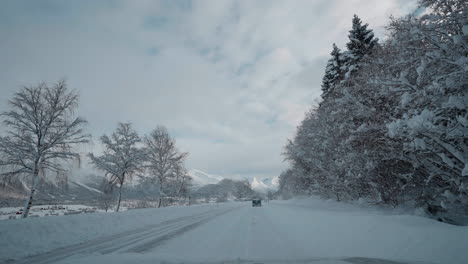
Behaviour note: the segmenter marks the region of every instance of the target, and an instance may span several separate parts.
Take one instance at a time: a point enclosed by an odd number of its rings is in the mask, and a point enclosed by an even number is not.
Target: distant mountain
[[[279,185],[279,177],[267,178],[262,179],[260,180],[256,177],[254,177],[251,183],[251,185],[252,189],[258,192],[265,193],[269,191],[276,191]]]
[[[52,204],[65,201],[87,201],[94,202],[99,198],[102,193],[98,188],[100,182],[97,177],[94,182],[90,180],[85,183],[74,179],[69,179],[66,183],[58,184],[56,182],[40,179],[37,185],[37,190],[34,197],[35,203],[42,204]],[[18,200],[18,203],[22,203],[25,196],[29,194],[30,190],[28,179],[20,178],[12,179],[8,184],[2,184],[0,187],[0,200],[7,199],[13,204],[15,204],[14,200]],[[0,207],[4,204],[0,202]]]
[[[266,178],[263,180],[262,181],[269,186],[276,189],[279,187],[279,176],[277,176],[270,178]]]
[[[193,169],[189,171],[189,175],[193,178],[193,183],[195,187],[199,187],[210,184],[215,184],[223,180],[223,177],[215,175],[212,175],[199,170]]]
[[[87,191],[91,191],[92,193],[103,194],[103,192],[101,190],[97,189],[98,187],[98,183],[97,182],[93,184],[96,188],[90,186],[92,184],[88,183],[87,184],[77,181],[69,181],[69,187],[71,183],[72,184],[76,186],[73,186],[73,187],[78,189],[83,188],[87,190]]]

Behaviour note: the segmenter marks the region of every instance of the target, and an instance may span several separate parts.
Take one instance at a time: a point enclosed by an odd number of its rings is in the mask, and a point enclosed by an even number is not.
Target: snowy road
[[[265,202],[263,207],[252,208],[248,203],[221,204],[196,210],[185,207],[176,208],[172,211],[186,211],[190,214],[169,219],[150,225],[91,240],[85,243],[68,246],[45,253],[9,262],[14,263],[65,263],[69,264],[88,263],[271,263],[351,263],[359,264],[435,263],[463,263],[468,257],[466,246],[468,242],[468,228],[452,226],[416,216],[400,215],[390,212],[319,200]]]
[[[232,208],[223,208],[221,209],[188,216],[181,217],[165,221],[151,226],[147,226],[110,236],[98,239],[85,243],[62,248],[43,254],[26,258],[13,263],[37,263],[35,264],[60,262],[69,257],[75,255],[104,254],[127,252],[143,253],[152,250],[162,243],[207,222],[213,218],[222,215],[234,209]]]

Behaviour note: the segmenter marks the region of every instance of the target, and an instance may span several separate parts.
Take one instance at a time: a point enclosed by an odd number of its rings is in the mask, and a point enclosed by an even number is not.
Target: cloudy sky
[[[333,43],[344,49],[353,14],[357,14],[373,28],[379,38],[385,38],[384,29],[390,15],[399,16],[410,13],[416,6],[412,0],[388,0],[232,1],[213,0],[197,1],[95,0],[83,1],[16,1],[0,0],[0,111],[7,109],[7,100],[21,85],[33,85],[43,81],[51,83],[66,77],[70,88],[77,89],[80,94],[79,114],[89,120],[88,131],[92,134],[95,144],[99,135],[112,132],[118,121],[131,122],[141,134],[147,133],[157,125],[165,125],[176,139],[180,149],[191,153],[186,165],[212,174],[232,177],[277,176],[286,166],[280,153],[287,139],[291,137],[307,109],[319,99],[321,78]],[[92,151],[97,145],[89,145],[86,150]]]

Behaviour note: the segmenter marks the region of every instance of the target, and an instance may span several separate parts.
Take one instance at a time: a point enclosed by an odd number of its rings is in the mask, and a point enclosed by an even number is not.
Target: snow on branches
[[[119,196],[116,211],[119,211],[120,207],[123,186],[127,179],[132,177],[135,173],[143,170],[142,164],[144,159],[144,151],[136,145],[141,142],[141,140],[136,131],[132,128],[130,123],[119,123],[117,128],[110,137],[106,135],[101,136],[100,140],[104,148],[103,154],[100,156],[95,156],[92,152],[88,155],[93,165],[98,169],[104,172],[108,178],[108,183],[111,185],[118,186],[119,190]]]
[[[21,174],[31,174],[31,191],[22,215],[26,218],[32,203],[33,197],[39,172],[52,171],[59,172],[63,171],[60,160],[79,159],[79,154],[74,151],[72,147],[77,144],[87,143],[90,135],[84,134],[83,130],[86,120],[80,117],[72,117],[78,105],[78,94],[73,91],[68,91],[65,81],[61,80],[51,88],[44,83],[31,87],[22,87],[9,102],[11,110],[1,114],[6,129],[6,135],[0,137],[0,165],[3,177]]]
[[[466,1],[421,0],[419,4],[431,11],[422,16],[393,19],[387,28],[389,37],[384,43],[378,45],[371,30],[356,15],[353,19],[353,27],[349,35],[348,50],[341,52],[335,45],[323,81],[323,99],[318,108],[312,110],[298,128],[296,136],[285,148],[285,157],[291,164],[291,169],[282,174],[280,189],[292,193],[307,193],[316,192],[326,196],[333,196],[339,200],[346,199],[370,198],[380,203],[395,205],[408,201],[415,201],[417,206],[425,207],[428,213],[444,221],[455,222],[459,215],[468,215],[468,111],[468,39],[465,31],[468,8]]]
[[[148,179],[152,182],[156,182],[158,186],[159,196],[159,200],[158,207],[161,207],[164,196],[168,195],[168,192],[172,191],[175,195],[179,195],[182,191],[186,190],[188,183],[190,179],[184,166],[184,161],[188,154],[189,153],[179,152],[175,145],[175,141],[169,134],[166,128],[162,126],[158,126],[144,139],[146,158],[145,168],[149,171]]]

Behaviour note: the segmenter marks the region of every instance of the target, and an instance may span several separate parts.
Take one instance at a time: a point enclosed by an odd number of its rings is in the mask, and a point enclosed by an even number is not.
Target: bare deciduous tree
[[[98,189],[102,192],[99,197],[98,204],[100,208],[105,210],[106,212],[110,209],[112,204],[114,200],[114,193],[113,193],[115,185],[110,184],[107,180],[108,179],[104,179],[101,183]]]
[[[96,157],[93,153],[89,153],[89,156],[93,165],[98,169],[104,171],[108,178],[109,184],[114,185],[119,187],[119,191],[118,202],[116,211],[119,212],[122,194],[122,189],[124,184],[128,178],[133,176],[137,172],[142,170],[143,151],[136,145],[141,141],[136,131],[133,130],[130,123],[119,123],[116,131],[112,133],[111,137],[104,135],[99,139],[104,146],[104,153],[100,156]]]
[[[87,121],[80,117],[73,117],[78,104],[78,94],[73,91],[68,91],[65,81],[61,80],[51,88],[43,83],[33,87],[23,87],[9,102],[12,109],[1,114],[4,119],[3,123],[7,129],[5,136],[0,137],[0,166],[4,171],[0,174],[6,177],[23,174],[31,174],[31,183],[30,194],[27,200],[22,215],[23,219],[27,217],[32,204],[38,176],[40,171],[44,172],[49,171],[60,172],[64,170],[59,162],[64,160],[79,159],[79,154],[73,151],[72,145],[89,142],[89,135],[83,133],[83,126]]]
[[[162,199],[165,194],[167,181],[178,178],[184,180],[189,179],[186,177],[181,177],[181,173],[185,175],[184,163],[187,153],[180,153],[175,146],[175,140],[171,138],[166,128],[162,126],[159,126],[153,130],[149,136],[145,137],[144,141],[146,149],[146,160],[147,162],[146,167],[149,171],[150,177],[154,177],[154,179],[158,185],[159,191],[159,202],[158,207],[161,207],[162,203]]]

